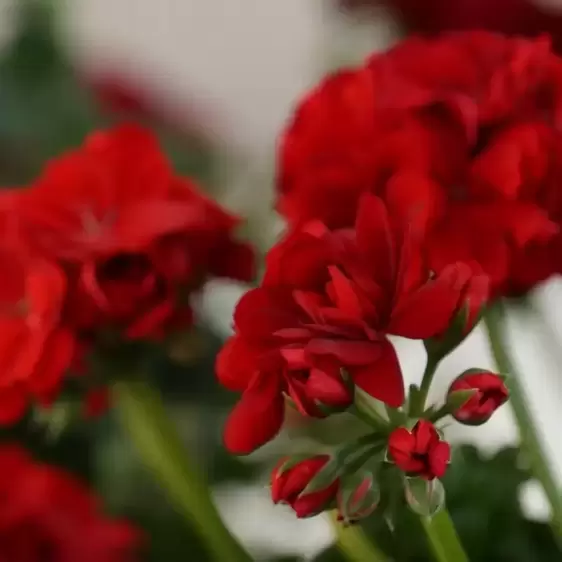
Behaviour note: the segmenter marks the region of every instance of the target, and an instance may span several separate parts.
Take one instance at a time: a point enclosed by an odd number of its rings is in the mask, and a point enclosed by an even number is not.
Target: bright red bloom
[[[127,522],[109,520],[102,515],[97,498],[72,476],[57,468],[36,463],[20,447],[3,445],[0,449],[0,491],[2,498],[0,509],[0,562],[7,562],[85,562],[132,562],[137,559],[136,554],[140,537],[139,533]]]
[[[291,506],[299,518],[309,517],[317,514],[324,510],[334,500],[339,487],[339,480],[335,480],[324,489],[312,493],[302,494],[310,482],[326,464],[331,458],[327,455],[320,455],[301,461],[296,464],[290,463],[290,468],[284,468],[288,460],[283,458],[273,471],[271,479],[271,491],[273,503],[285,503]]]
[[[60,316],[66,291],[66,283],[63,273],[56,265],[45,260],[26,256],[25,248],[9,249],[3,248],[0,252],[0,268],[3,272],[0,282],[0,423],[11,423],[22,417],[30,403],[37,402],[47,404],[53,400],[59,390],[66,370],[73,360],[75,347],[73,333],[60,326]]]
[[[419,420],[411,431],[403,427],[395,429],[390,435],[388,445],[388,451],[391,458],[400,469],[409,474],[418,476],[427,480],[431,480],[435,478],[440,478],[445,474],[450,458],[450,445],[441,439],[433,424],[426,420]]]
[[[123,126],[91,135],[82,147],[50,163],[38,181],[21,195],[19,213],[24,237],[34,250],[58,262],[69,277],[69,305],[65,311],[65,321],[86,335],[102,328],[117,328],[129,338],[158,338],[170,328],[191,323],[191,313],[187,300],[188,293],[198,288],[209,274],[248,280],[253,276],[253,257],[250,248],[233,240],[233,233],[239,221],[199,192],[193,184],[176,176],[151,134],[134,126]]]
[[[559,256],[562,197],[558,188],[562,147],[558,131],[562,114],[562,61],[550,52],[548,41],[511,38],[482,32],[466,32],[431,40],[410,38],[386,53],[373,55],[365,66],[340,72],[326,79],[302,101],[280,142],[277,207],[293,225],[316,217],[332,227],[352,226],[361,192],[370,191],[384,198],[392,211],[426,232],[425,253],[432,269],[439,271],[454,261],[477,262],[490,278],[493,294],[523,292],[562,268]]]
[[[502,378],[497,374],[487,371],[482,371],[475,369],[471,369],[463,374],[454,381],[450,387],[449,393],[457,391],[474,390],[474,393],[453,415],[457,421],[472,425],[478,425],[487,421],[498,408],[506,402],[509,396],[508,390]]]
[[[471,277],[471,270],[462,264],[451,265],[433,279],[420,260],[415,233],[389,214],[380,199],[367,194],[361,200],[355,229],[329,231],[321,223],[311,223],[292,233],[269,252],[265,277],[262,286],[247,293],[238,304],[234,316],[235,334],[218,356],[217,371],[220,381],[228,388],[243,392],[242,398],[229,417],[225,434],[227,448],[238,453],[248,453],[272,438],[280,429],[283,419],[285,394],[290,396],[303,415],[322,416],[327,408],[344,408],[354,399],[347,384],[354,383],[369,394],[393,407],[399,407],[404,401],[404,388],[400,367],[393,347],[387,339],[386,333],[416,339],[426,339],[444,333],[458,308],[464,288]]]

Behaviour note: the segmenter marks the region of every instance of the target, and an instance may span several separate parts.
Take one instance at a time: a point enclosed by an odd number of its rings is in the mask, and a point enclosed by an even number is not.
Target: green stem
[[[468,558],[463,548],[448,512],[446,509],[443,509],[431,518],[422,517],[421,521],[425,531],[432,551],[437,562],[468,562]]]
[[[414,417],[422,415],[425,409],[425,406],[431,385],[438,366],[440,361],[430,354],[428,353],[427,361],[423,376],[421,385],[410,408],[410,415]]]
[[[158,393],[144,382],[117,382],[113,387],[114,401],[123,425],[129,433],[147,467],[151,469],[155,477],[166,491],[170,500],[179,511],[198,533],[216,562],[251,562],[252,558],[235,539],[224,525],[211,499],[204,477],[191,462],[174,427],[168,418]]]
[[[351,562],[389,562],[387,556],[375,546],[373,542],[366,536],[359,525],[354,525],[346,527],[337,521],[337,513],[333,512],[330,514],[337,537],[337,541],[336,545],[345,558]]]
[[[507,377],[507,382],[510,392],[510,402],[519,430],[522,448],[529,461],[532,473],[542,486],[551,508],[551,526],[558,543],[562,545],[562,497],[557,484],[551,472],[547,458],[531,413],[525,399],[525,391],[520,380],[520,376],[516,370],[508,351],[503,328],[505,321],[505,312],[503,303],[497,302],[487,313],[484,319],[488,334],[491,349],[500,373]]]

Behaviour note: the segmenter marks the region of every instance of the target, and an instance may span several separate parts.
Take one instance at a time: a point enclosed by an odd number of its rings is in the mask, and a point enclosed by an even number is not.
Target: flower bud
[[[284,458],[273,470],[271,480],[271,495],[274,503],[285,503],[291,506],[299,518],[311,517],[325,510],[336,496],[339,486],[339,478],[326,474],[327,482],[316,482],[322,470],[326,468],[330,460],[330,455],[318,455],[301,460],[297,458]],[[311,491],[310,485],[314,478],[316,485]]]
[[[345,525],[354,523],[370,515],[376,508],[380,499],[380,490],[371,472],[364,472],[362,473],[356,473],[351,475],[343,481],[340,489],[337,494],[338,521],[342,521]]]
[[[498,408],[507,401],[509,393],[507,388],[502,378],[497,374],[487,371],[476,369],[470,369],[462,374],[453,382],[448,391],[448,395],[461,391],[474,391],[472,395],[459,407],[452,414],[455,419],[461,423],[469,425],[479,425],[487,421]]]
[[[426,480],[443,477],[450,459],[450,445],[441,439],[438,432],[430,421],[421,419],[416,424],[411,431],[404,427],[397,428],[389,435],[388,450],[389,458],[394,461],[397,467],[410,475],[414,475]]]
[[[466,264],[462,264],[462,275],[459,274],[458,282],[461,286],[457,310],[447,331],[439,337],[432,338],[424,342],[428,354],[440,358],[444,357],[459,345],[469,334],[478,322],[489,296],[489,281],[487,276],[474,270],[477,266],[473,266],[473,270],[470,274],[470,268]],[[466,266],[468,271],[463,270]]]
[[[417,478],[406,479],[405,488],[405,496],[407,504],[413,512],[424,517],[432,517],[442,509],[445,503],[445,491],[443,486],[439,480],[435,479],[429,481]]]

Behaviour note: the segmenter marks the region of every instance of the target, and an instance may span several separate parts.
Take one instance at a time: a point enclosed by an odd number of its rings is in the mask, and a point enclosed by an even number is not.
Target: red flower
[[[61,385],[64,374],[74,357],[74,337],[70,331],[60,326],[60,314],[66,292],[66,285],[63,273],[56,265],[42,259],[27,257],[23,248],[9,250],[3,247],[0,251],[0,268],[3,273],[0,283],[0,423],[11,423],[21,418],[30,403],[36,401],[42,404],[48,404],[54,399]]]
[[[251,249],[233,240],[233,232],[239,221],[203,195],[189,182],[176,177],[151,134],[133,126],[122,126],[112,130],[91,135],[83,147],[52,162],[34,185],[22,194],[19,211],[24,237],[34,250],[58,262],[69,277],[69,305],[65,310],[67,322],[85,335],[96,332],[101,328],[117,328],[129,338],[157,338],[174,326],[191,324],[191,315],[186,296],[200,285],[208,274],[248,280],[253,276],[253,259]]]
[[[101,514],[97,499],[83,485],[68,474],[56,468],[36,463],[20,447],[3,445],[0,449],[0,491],[2,498],[0,509],[0,542],[2,546],[1,560],[23,562],[77,562],[134,562],[140,535],[132,526],[123,521],[111,521]]]
[[[226,444],[233,452],[248,453],[275,436],[283,422],[284,394],[288,394],[303,414],[322,417],[327,408],[344,408],[354,399],[348,385],[351,381],[376,398],[393,407],[399,407],[404,401],[403,381],[396,354],[385,334],[393,334],[416,339],[425,339],[444,333],[457,310],[463,290],[471,275],[470,268],[456,263],[432,280],[420,261],[414,233],[388,214],[380,199],[366,194],[361,200],[355,230],[328,231],[321,223],[309,224],[291,234],[269,252],[265,277],[262,286],[247,293],[236,307],[234,318],[236,334],[219,354],[216,371],[222,383],[230,389],[244,392],[242,398],[229,417],[225,435]]]
[[[399,215],[426,234],[424,251],[432,269],[439,271],[454,261],[477,262],[490,278],[494,294],[523,292],[562,268],[559,256],[562,201],[558,187],[562,147],[558,132],[561,118],[562,61],[550,52],[547,40],[512,39],[482,32],[466,32],[431,40],[411,38],[386,53],[373,55],[365,66],[336,73],[324,81],[304,99],[280,141],[277,207],[293,225],[316,217],[332,227],[352,226],[361,192],[370,191],[384,198],[394,214]]]
[[[288,459],[282,459],[273,471],[271,479],[271,491],[273,503],[281,503],[289,504],[299,518],[309,517],[317,514],[324,510],[334,500],[339,487],[339,480],[335,480],[324,489],[312,493],[302,494],[306,487],[331,458],[327,455],[319,455],[294,464]]]
[[[472,425],[478,425],[486,422],[499,407],[507,401],[509,393],[502,378],[497,374],[486,371],[481,371],[476,369],[472,369],[464,373],[453,382],[449,390],[449,393],[457,391],[474,390],[474,393],[453,415],[457,421]]]
[[[439,435],[432,423],[426,420],[419,420],[411,431],[403,427],[395,429],[389,437],[388,450],[390,456],[398,467],[405,472],[429,480],[442,477],[445,473],[450,457],[450,445],[440,439]]]

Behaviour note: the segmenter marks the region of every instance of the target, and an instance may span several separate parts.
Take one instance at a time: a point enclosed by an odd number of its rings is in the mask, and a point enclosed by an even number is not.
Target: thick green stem
[[[534,477],[541,483],[551,508],[551,526],[559,544],[562,544],[562,496],[550,469],[546,454],[541,443],[539,434],[525,398],[525,392],[520,380],[520,376],[515,368],[509,353],[504,334],[505,312],[503,303],[497,302],[487,313],[485,317],[485,323],[488,333],[490,344],[499,372],[507,377],[507,384],[510,391],[510,402],[519,430],[522,450],[527,457]]]
[[[337,521],[337,513],[332,511],[331,517],[337,536],[337,541],[336,545],[345,558],[351,562],[389,562],[387,556],[377,548],[374,544],[363,532],[360,526],[356,525],[345,527]]]
[[[432,551],[437,562],[468,562],[468,558],[463,548],[448,512],[445,508],[431,518],[422,517],[421,520]]]
[[[251,562],[252,558],[235,539],[224,525],[211,499],[204,477],[191,462],[187,453],[174,427],[168,418],[158,393],[144,382],[117,382],[113,387],[115,403],[123,425],[129,433],[143,461],[152,471],[155,477],[168,494],[169,499],[198,533],[216,562]]]

